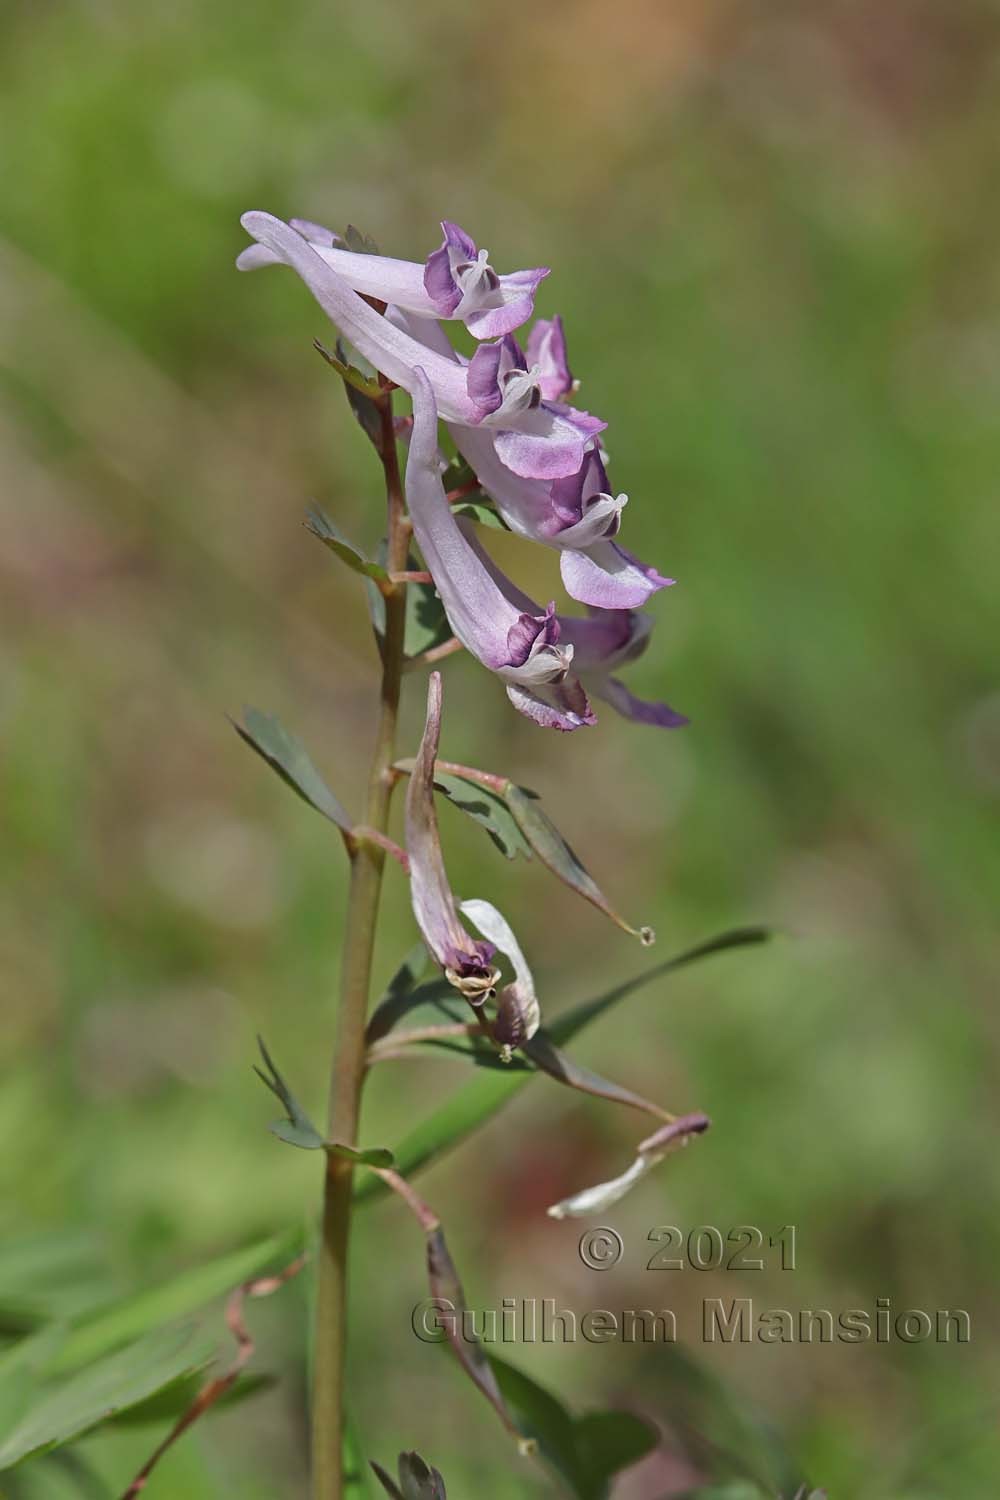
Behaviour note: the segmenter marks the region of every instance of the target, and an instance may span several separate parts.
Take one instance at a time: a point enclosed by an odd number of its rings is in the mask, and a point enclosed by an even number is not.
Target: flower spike
[[[562,404],[543,401],[536,379],[518,366],[504,338],[499,346],[482,345],[467,367],[450,355],[429,348],[410,332],[378,314],[324,258],[318,247],[289,225],[267,213],[253,211],[243,215],[241,224],[259,245],[297,272],[328,316],[367,361],[396,384],[413,393],[416,369],[422,366],[433,390],[437,408],[443,418],[460,426],[489,426],[494,432],[498,460],[516,475],[550,480],[575,474],[580,467],[589,442],[607,425],[599,419]],[[381,300],[392,299],[398,290],[388,278],[375,293]],[[436,326],[425,319],[416,319],[416,328]],[[365,263],[375,258],[363,255],[357,258]]]

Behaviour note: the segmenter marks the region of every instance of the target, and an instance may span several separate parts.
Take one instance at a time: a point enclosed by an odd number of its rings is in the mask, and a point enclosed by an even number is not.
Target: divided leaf
[[[237,732],[246,744],[257,753],[300,798],[346,833],[352,826],[349,816],[317,771],[301,742],[283,728],[278,719],[248,706],[244,712],[243,725],[232,721]]]
[[[258,1036],[258,1044],[266,1070],[254,1066],[254,1071],[270,1091],[281,1101],[287,1112],[286,1118],[274,1122],[267,1128],[280,1139],[294,1146],[307,1150],[324,1149],[330,1154],[362,1165],[381,1168],[391,1168],[394,1164],[394,1154],[386,1148],[361,1148],[337,1142],[329,1142],[321,1135],[300,1105],[279,1072],[262,1038]]]
[[[419,981],[426,968],[428,955],[423,942],[418,942],[407,954],[369,1018],[366,1029],[366,1040],[369,1045],[388,1034],[403,1016],[416,1005],[422,1003],[422,990],[418,988]]]
[[[268,1128],[277,1137],[291,1145],[310,1150],[323,1148],[325,1144],[324,1138],[315,1127],[290,1090],[275,1065],[262,1038],[258,1035],[257,1042],[267,1072],[254,1065],[254,1071],[264,1084],[279,1100],[287,1111],[286,1118],[273,1122]]]

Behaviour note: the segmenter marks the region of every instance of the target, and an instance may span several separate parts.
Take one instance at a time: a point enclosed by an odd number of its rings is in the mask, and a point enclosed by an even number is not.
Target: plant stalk
[[[312,1423],[312,1500],[342,1500],[348,1254],[351,1222],[353,1166],[349,1161],[329,1154],[324,1181],[321,1242],[318,1257],[313,1360]],[[385,858],[383,847],[360,840],[352,852],[335,1047],[330,1078],[328,1139],[357,1145],[362,1085],[365,1074],[365,1032],[375,938]],[[366,824],[380,835],[386,835],[395,776],[392,771],[403,670],[406,585],[400,581],[384,591],[385,625],[381,648],[382,669],[379,716],[369,776]],[[407,569],[408,536],[390,393],[385,390],[379,400],[381,428],[380,454],[384,468],[387,503],[387,570],[392,573]]]

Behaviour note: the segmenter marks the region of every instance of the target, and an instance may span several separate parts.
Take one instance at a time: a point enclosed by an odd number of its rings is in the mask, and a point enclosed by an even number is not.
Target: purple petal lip
[[[557,316],[550,320],[539,319],[534,322],[528,337],[526,353],[529,366],[537,366],[540,372],[542,397],[547,401],[557,401],[572,391],[574,382],[568,363],[565,336],[561,317]]]

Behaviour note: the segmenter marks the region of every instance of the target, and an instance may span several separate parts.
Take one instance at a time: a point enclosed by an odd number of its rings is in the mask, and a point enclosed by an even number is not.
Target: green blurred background
[[[444,215],[464,224],[502,269],[550,264],[539,310],[564,314],[583,404],[608,419],[615,486],[631,494],[623,540],[680,581],[653,601],[658,633],[629,684],[687,710],[692,727],[668,736],[604,715],[593,733],[547,736],[510,711],[499,685],[458,657],[446,667],[445,752],[533,785],[617,905],[658,929],[663,954],[739,921],[775,922],[788,934],[769,949],[727,956],[638,996],[575,1045],[581,1059],[678,1109],[706,1108],[713,1132],[607,1215],[627,1244],[622,1265],[602,1276],[579,1263],[576,1228],[544,1217],[552,1199],[624,1167],[637,1137],[634,1117],[539,1081],[479,1137],[423,1178],[476,1305],[543,1295],[575,1308],[672,1305],[687,1329],[703,1296],[753,1295],[761,1305],[967,1307],[973,1343],[693,1348],[777,1428],[834,1495],[984,1497],[996,1494],[997,1028],[1000,747],[997,471],[1000,464],[1000,12],[989,0],[923,0],[509,5],[314,3],[6,2],[0,51],[0,353],[3,1050],[0,1197],[5,1233],[90,1231],[121,1286],[141,1286],[313,1212],[319,1167],[265,1134],[274,1110],[249,1070],[259,1029],[309,1107],[322,1112],[346,887],[338,840],[242,749],[223,716],[254,702],[300,733],[346,803],[359,805],[373,720],[375,663],[359,584],[301,530],[311,499],[367,547],[379,538],[379,475],[334,379],[309,347],[330,328],[290,273],[235,274],[245,208],[361,226],[388,253],[423,258]],[[549,1494],[454,1367],[409,1332],[409,1309],[424,1293],[420,1234],[401,1208],[385,1202],[362,1217],[356,1242],[353,1386],[367,1452],[384,1460],[415,1444],[443,1470],[455,1496]],[[162,1465],[149,1496],[292,1497],[303,1493],[305,1287],[252,1310],[273,1391],[202,1426]],[[454,884],[497,901],[518,929],[550,1013],[643,966],[647,955],[534,866],[509,865],[450,807],[441,817]],[[504,1351],[579,1407],[617,1402],[669,1423],[655,1352],[575,1344]],[[798,1225],[796,1273],[646,1273],[651,1226]],[[364,1139],[393,1145],[428,1106],[468,1079],[462,1062],[388,1063],[369,1088]],[[390,871],[377,979],[385,979],[414,937],[403,883]],[[120,1488],[151,1445],[148,1432],[90,1441],[95,1467]],[[558,592],[555,554],[508,541],[503,556],[535,598]],[[687,1476],[666,1453],[621,1480],[625,1500],[660,1497]],[[415,747],[421,698],[413,683],[402,748]]]

